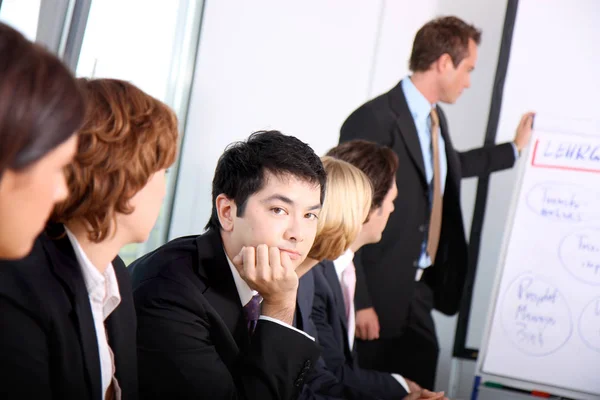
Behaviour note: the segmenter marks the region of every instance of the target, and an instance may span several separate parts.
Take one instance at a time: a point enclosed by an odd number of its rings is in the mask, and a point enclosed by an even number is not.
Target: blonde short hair
[[[372,186],[370,180],[361,170],[347,162],[324,155],[321,159],[327,174],[327,178],[325,198],[318,222],[317,234],[314,243],[308,256],[314,260],[336,259],[343,254],[356,239],[369,213],[372,199]]]

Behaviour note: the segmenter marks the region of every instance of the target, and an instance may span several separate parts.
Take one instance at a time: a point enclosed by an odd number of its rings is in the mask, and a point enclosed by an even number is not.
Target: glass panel
[[[104,0],[92,2],[79,60],[76,72],[77,76],[118,78],[129,81],[148,93],[173,107],[179,118],[182,133],[196,51],[202,5],[202,0],[175,0],[171,1],[157,0]],[[177,169],[175,164],[170,170],[168,177],[168,193],[157,222],[147,242],[127,246],[120,252],[126,264],[161,245],[166,240],[170,218],[170,212]]]
[[[35,42],[39,16],[39,12],[41,4],[41,0],[3,0],[0,9],[0,21],[6,23],[19,31],[28,39]]]

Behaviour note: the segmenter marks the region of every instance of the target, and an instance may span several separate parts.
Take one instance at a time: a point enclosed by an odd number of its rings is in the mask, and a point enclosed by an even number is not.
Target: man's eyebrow
[[[289,205],[293,205],[295,204],[293,200],[286,196],[279,194],[274,194],[261,201],[263,203],[269,202],[274,200],[278,200],[283,202]]]
[[[260,202],[265,203],[270,202],[274,200],[278,200],[283,202],[289,205],[294,206],[295,202],[287,196],[279,194],[274,194],[264,199]],[[322,204],[317,204],[312,206],[307,209],[309,211],[317,210],[322,208]]]

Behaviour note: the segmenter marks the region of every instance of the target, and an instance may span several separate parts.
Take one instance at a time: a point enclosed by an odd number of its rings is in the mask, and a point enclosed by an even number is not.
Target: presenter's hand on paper
[[[444,396],[444,392],[432,392],[423,388],[422,390],[415,392],[411,392],[409,395],[405,396],[403,400],[448,400],[448,398]]]
[[[515,146],[520,153],[529,143],[531,138],[532,132],[532,128],[533,120],[535,113],[533,112],[528,112],[523,115],[521,119],[517,128],[516,135],[514,141]]]
[[[379,334],[380,328],[378,317],[373,307],[364,309],[358,310],[356,314],[356,337],[363,340],[373,340],[379,338]]]
[[[268,247],[265,243],[255,247],[243,247],[239,254],[232,260],[240,275],[252,289],[256,290],[263,298],[262,307],[262,314],[291,325],[296,305],[296,297],[299,280],[288,254],[280,251],[278,247]]]

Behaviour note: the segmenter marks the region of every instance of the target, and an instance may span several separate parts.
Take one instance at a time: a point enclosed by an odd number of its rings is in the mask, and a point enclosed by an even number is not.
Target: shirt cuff
[[[407,393],[411,393],[410,392],[408,385],[406,381],[402,376],[398,374],[392,373],[392,377],[396,379],[402,386],[406,391]]]
[[[513,142],[511,142],[512,147],[514,152],[515,159],[516,161],[519,157],[519,152],[515,143]]]
[[[284,322],[267,316],[261,315],[258,320],[264,320],[279,324],[280,325],[286,327],[295,331],[305,336],[310,339],[314,342],[315,340],[313,337],[302,331]]]

